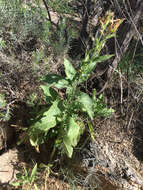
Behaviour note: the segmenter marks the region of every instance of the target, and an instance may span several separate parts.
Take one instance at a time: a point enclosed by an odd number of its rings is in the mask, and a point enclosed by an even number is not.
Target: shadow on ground
[[[138,114],[138,116],[136,120],[136,124],[134,136],[133,147],[133,153],[135,156],[139,161],[143,161],[143,105],[142,103],[139,107]]]

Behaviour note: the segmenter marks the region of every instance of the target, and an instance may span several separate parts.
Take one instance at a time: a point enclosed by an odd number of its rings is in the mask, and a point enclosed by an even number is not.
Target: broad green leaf
[[[77,73],[73,66],[70,62],[69,60],[65,59],[64,61],[65,71],[67,78],[71,80],[72,81],[76,74]]]
[[[65,79],[63,79],[65,78],[56,74],[49,74],[45,76],[41,79],[43,82],[47,82],[48,83],[50,87],[54,86],[60,89],[65,88],[69,85],[69,82]]]
[[[67,153],[67,154],[71,159],[73,151],[73,146],[74,148],[77,144],[78,143],[81,132],[80,127],[71,116],[70,119],[69,117],[66,124],[67,128],[67,131],[63,139],[63,142],[65,146]]]
[[[75,147],[77,144],[79,139],[80,131],[80,127],[79,126],[71,116],[68,121],[67,127],[68,127],[67,137],[68,137],[70,141],[72,146]]]
[[[36,120],[31,126],[28,133],[29,133],[30,138],[30,142],[32,146],[36,146],[43,143],[44,141],[44,137],[40,135],[43,135],[43,133],[47,133],[49,130],[50,129],[56,126],[57,122],[57,116],[61,113],[61,109],[62,109],[60,105],[60,102],[58,101],[54,101],[56,102],[53,102],[52,106],[47,110],[49,111],[46,111],[40,114],[38,118],[36,118]]]
[[[49,74],[45,76],[41,79],[43,82],[47,82],[49,84],[54,84],[58,82],[60,80],[65,79],[63,77],[56,74]]]
[[[33,126],[35,129],[40,129],[42,131],[46,131],[44,132],[48,131],[48,130],[56,125],[56,116],[60,114],[61,112],[60,108],[59,107],[59,101],[54,101],[56,102],[53,102],[52,106],[47,110],[49,111],[46,111],[42,114],[44,115],[41,115],[39,120],[37,121],[36,122]]]
[[[80,103],[83,110],[84,111],[86,111],[91,119],[93,119],[94,115],[94,106],[93,101],[88,94],[81,92],[79,96],[78,95],[78,100],[76,100]]]
[[[111,55],[107,55],[96,57],[94,58],[94,62],[98,63],[103,62],[109,59],[114,56],[112,53]]]
[[[58,95],[58,93],[56,92],[57,91],[47,85],[40,85],[40,86],[43,91],[45,96],[47,97],[51,97],[52,99],[56,99]]]
[[[57,82],[54,86],[58,88],[59,89],[66,88],[70,85],[69,84],[68,80],[64,79],[60,80],[59,79],[58,84]]]
[[[38,130],[47,132],[50,128],[53,128],[56,124],[56,117],[54,115],[50,115],[50,113],[48,110],[45,114],[47,115],[43,115],[42,118],[37,121],[32,127],[33,127]]]
[[[63,140],[64,146],[65,144],[66,152],[68,157],[71,158],[73,153],[73,148],[70,141],[68,137],[65,136]]]
[[[32,170],[30,178],[30,183],[33,183],[35,179],[37,170],[37,162]]]

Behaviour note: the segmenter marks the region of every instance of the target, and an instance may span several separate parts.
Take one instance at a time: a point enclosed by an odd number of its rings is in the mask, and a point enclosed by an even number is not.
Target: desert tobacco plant
[[[43,77],[42,80],[43,84],[41,85],[44,95],[44,99],[48,104],[38,113],[36,118],[34,118],[33,122],[28,132],[29,134],[31,144],[37,148],[38,151],[38,146],[48,140],[49,137],[55,137],[55,145],[52,154],[53,155],[58,144],[62,145],[62,148],[71,159],[73,153],[73,149],[78,143],[81,135],[84,131],[85,127],[83,120],[87,122],[89,127],[89,131],[93,140],[94,136],[93,135],[93,127],[91,123],[95,116],[103,116],[108,117],[114,110],[110,108],[109,110],[103,100],[103,95],[100,95],[97,99],[96,94],[95,88],[91,97],[80,89],[81,84],[88,80],[89,77],[94,70],[97,63],[103,62],[108,59],[114,55],[105,55],[101,56],[100,53],[105,44],[106,40],[114,36],[115,35],[112,30],[107,32],[109,25],[112,14],[109,14],[106,23],[103,25],[101,25],[101,33],[99,37],[95,42],[95,47],[86,53],[84,60],[81,61],[81,66],[79,70],[76,70],[68,59],[64,60],[65,73],[65,77],[55,74],[49,74]]]

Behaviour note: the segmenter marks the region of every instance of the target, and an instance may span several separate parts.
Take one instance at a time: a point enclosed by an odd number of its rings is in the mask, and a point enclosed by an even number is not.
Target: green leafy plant
[[[11,112],[10,107],[11,103],[7,104],[5,97],[5,94],[2,94],[1,92],[0,97],[0,121],[8,121],[10,118],[10,110]]]
[[[112,57],[114,55],[105,55],[101,56],[100,53],[105,44],[106,40],[114,36],[114,34],[112,31],[104,33],[104,31],[108,31],[105,25],[102,29],[101,36],[97,39],[95,43],[95,47],[87,52],[85,56],[84,60],[81,61],[81,66],[79,70],[76,70],[68,59],[64,60],[65,73],[65,77],[55,74],[48,74],[41,79],[45,83],[41,85],[44,95],[44,99],[48,104],[38,113],[36,118],[33,119],[32,123],[28,132],[31,144],[37,148],[41,144],[47,141],[50,137],[54,137],[55,141],[55,145],[51,157],[52,157],[58,145],[62,146],[62,150],[71,158],[73,153],[73,148],[79,143],[80,137],[84,131],[85,127],[84,121],[89,123],[89,131],[93,140],[93,127],[90,123],[94,118],[96,116],[103,116],[108,117],[114,110],[110,108],[109,110],[103,100],[103,94],[96,98],[96,89],[93,90],[93,95],[91,96],[84,92],[80,88],[81,84],[88,80],[89,77],[94,70],[96,66],[96,64],[104,61]],[[107,20],[108,24],[110,22]],[[64,93],[61,92],[64,91]]]
[[[32,170],[31,174],[29,175],[27,170],[24,166],[24,175],[23,175],[20,173],[19,173],[15,176],[17,177],[17,181],[12,183],[13,186],[18,187],[22,187],[23,185],[27,185],[27,190],[32,190],[32,186],[34,185],[35,190],[39,189],[38,188],[36,184],[34,184],[35,178],[36,180],[37,165],[36,163],[34,167]]]

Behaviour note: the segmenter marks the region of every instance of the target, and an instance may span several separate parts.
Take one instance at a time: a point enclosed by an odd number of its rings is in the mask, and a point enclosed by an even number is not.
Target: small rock
[[[15,179],[15,175],[17,172],[14,167],[17,164],[18,160],[18,151],[16,149],[12,149],[8,151],[7,152],[2,154],[0,157],[0,182],[1,184],[8,183],[9,183]]]

